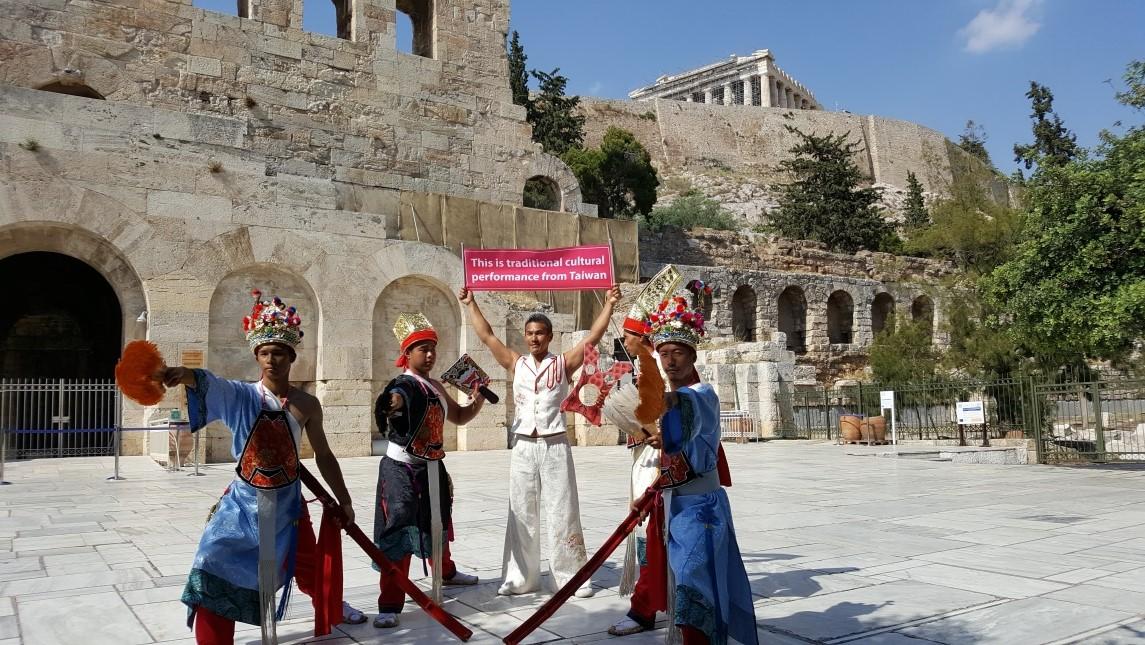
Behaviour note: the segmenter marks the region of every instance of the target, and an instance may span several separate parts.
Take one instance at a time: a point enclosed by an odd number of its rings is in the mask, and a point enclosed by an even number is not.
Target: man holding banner
[[[515,436],[510,468],[510,505],[503,564],[503,582],[497,593],[505,596],[532,592],[540,587],[540,510],[543,506],[550,542],[550,566],[558,588],[568,582],[588,560],[581,525],[575,472],[560,405],[567,395],[572,374],[582,366],[585,344],[597,344],[606,332],[615,305],[620,299],[619,286],[606,284],[608,295],[584,342],[558,356],[548,352],[553,335],[550,318],[538,312],[529,316],[523,329],[529,355],[521,355],[498,339],[475,301],[471,289],[565,289],[598,288],[601,277],[612,281],[611,250],[596,254],[588,247],[539,251],[497,250],[465,251],[466,283],[457,296],[468,309],[470,321],[481,340],[512,379],[516,417],[511,428]],[[543,281],[513,286],[512,279],[501,279],[495,269],[504,267],[509,275],[531,272]],[[589,580],[575,594],[586,598],[594,593]]]

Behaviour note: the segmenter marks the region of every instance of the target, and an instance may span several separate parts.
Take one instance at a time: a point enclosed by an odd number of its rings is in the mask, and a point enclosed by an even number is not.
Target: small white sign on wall
[[[984,405],[982,401],[977,401],[961,402],[956,403],[957,424],[962,425],[980,425],[985,424],[985,416]]]
[[[894,403],[894,391],[880,391],[880,406],[881,410],[893,410],[895,406]]]

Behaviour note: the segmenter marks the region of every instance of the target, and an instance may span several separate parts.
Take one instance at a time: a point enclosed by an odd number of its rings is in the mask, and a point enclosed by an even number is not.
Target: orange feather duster
[[[665,412],[664,394],[665,383],[658,367],[648,349],[641,345],[636,353],[639,361],[640,373],[637,380],[639,403],[635,410],[636,419],[643,425],[655,424]]]
[[[166,368],[164,360],[155,343],[143,340],[138,340],[128,343],[115,369],[116,384],[126,397],[144,406],[155,405],[161,401],[166,391],[164,384],[156,378],[157,373]]]

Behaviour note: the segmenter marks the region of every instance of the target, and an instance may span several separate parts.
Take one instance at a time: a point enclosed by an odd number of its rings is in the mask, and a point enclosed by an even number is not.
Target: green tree
[[[666,227],[672,227],[684,230],[700,227],[721,230],[737,230],[740,226],[734,215],[725,209],[716,201],[695,190],[691,190],[673,199],[671,205],[653,208],[652,212],[641,220],[652,230],[659,230]]]
[[[508,48],[508,56],[509,78],[513,103],[520,106],[528,107],[530,103],[528,84],[528,73],[526,69],[527,57],[519,40],[519,33],[514,29]]]
[[[870,348],[870,364],[873,376],[876,382],[884,384],[900,384],[932,380],[938,365],[938,354],[933,347],[930,329],[923,323],[907,322],[899,320],[877,334]]]
[[[608,128],[599,147],[590,149],[572,148],[561,157],[576,175],[585,201],[597,204],[599,216],[609,218],[632,218],[650,213],[656,201],[656,191],[659,181],[649,153],[631,132],[613,126]]]
[[[927,256],[943,258],[954,262],[961,270],[971,272],[976,276],[984,275],[1009,258],[1019,238],[1021,227],[1021,215],[1009,206],[995,202],[984,187],[993,175],[971,159],[954,160],[953,177],[946,196],[933,200],[930,209],[930,224],[914,232],[906,245],[907,252]]]
[[[878,204],[880,191],[871,187],[861,187],[862,175],[852,160],[859,144],[848,141],[849,134],[820,136],[805,133],[787,124],[785,129],[799,138],[799,142],[789,150],[794,157],[780,161],[779,168],[794,180],[790,183],[772,186],[779,196],[779,208],[771,214],[771,229],[784,237],[821,241],[833,249],[852,253],[862,249],[878,250],[893,244],[894,230],[883,218]]]
[[[1023,164],[1027,170],[1034,166],[1051,165],[1059,166],[1073,160],[1081,150],[1077,145],[1075,135],[1065,128],[1060,117],[1053,112],[1053,95],[1049,88],[1031,80],[1029,92],[1025,96],[1031,100],[1034,142],[1030,144],[1014,144],[1015,161]]]
[[[984,128],[972,120],[967,120],[964,131],[959,135],[958,147],[972,156],[978,159],[989,168],[993,169],[994,167],[985,145],[987,137]]]
[[[1145,334],[1145,126],[1138,125],[1121,135],[1105,132],[1093,158],[1075,154],[1054,163],[1041,163],[1027,184],[1028,211],[1021,242],[1013,259],[999,267],[991,276],[987,286],[990,300],[1017,340],[1041,357],[1049,357],[1061,364],[1081,358],[1122,359]],[[1145,67],[1136,62],[1130,65],[1126,77],[1131,87],[1141,88]],[[1124,104],[1140,109],[1132,90],[1118,97]]]
[[[537,94],[531,98],[526,106],[528,120],[533,127],[533,140],[541,144],[544,151],[559,156],[572,149],[579,148],[583,145],[585,117],[577,112],[579,97],[565,95],[568,79],[559,73],[559,69],[555,69],[551,72],[531,71],[531,75],[537,80],[539,85]]]
[[[903,209],[905,228],[912,230],[917,230],[930,224],[930,217],[926,207],[921,184],[913,172],[908,171],[907,178],[907,195]]]

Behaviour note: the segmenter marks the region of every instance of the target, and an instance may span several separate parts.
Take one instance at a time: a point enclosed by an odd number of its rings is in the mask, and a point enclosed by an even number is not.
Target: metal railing
[[[1145,462],[1145,379],[1130,380],[1040,384],[1034,386],[1037,409],[1036,437],[1040,463],[1085,462]]]
[[[112,380],[43,379],[1,379],[0,384],[0,429],[6,437],[4,441],[7,457],[18,459],[41,457],[112,456],[118,452],[119,394]]]

